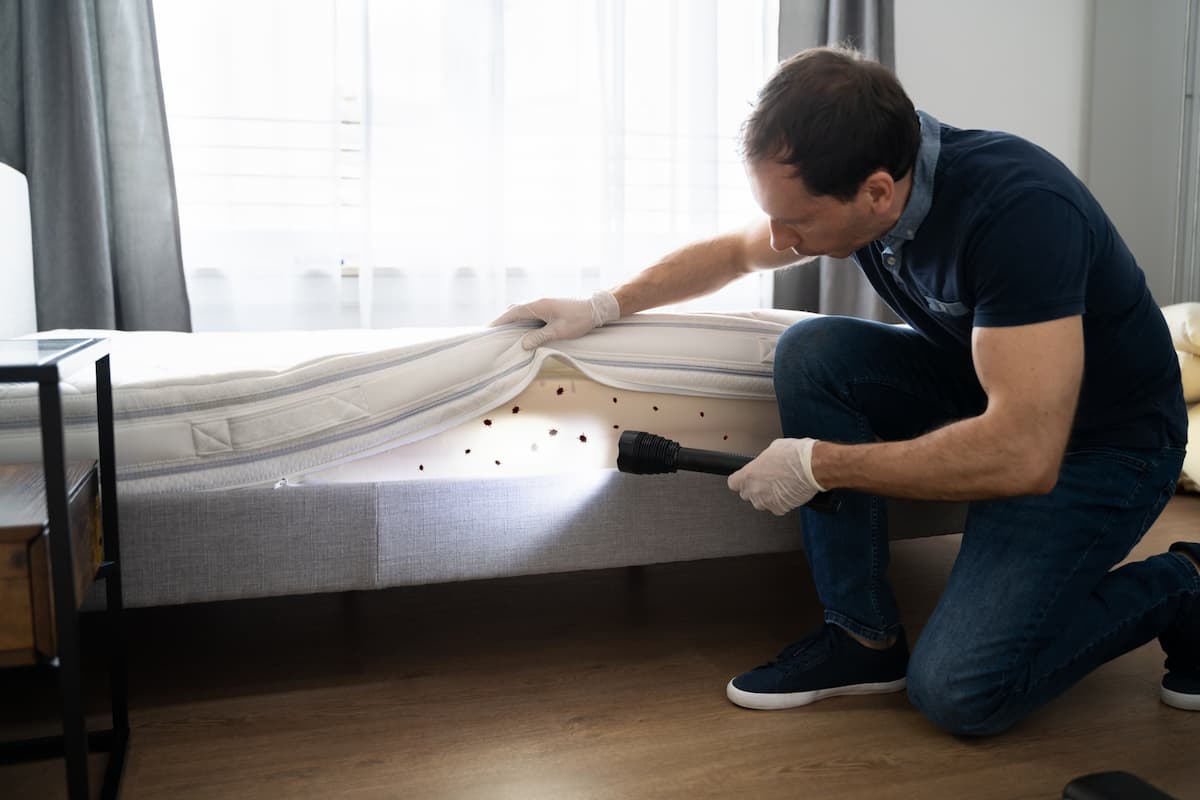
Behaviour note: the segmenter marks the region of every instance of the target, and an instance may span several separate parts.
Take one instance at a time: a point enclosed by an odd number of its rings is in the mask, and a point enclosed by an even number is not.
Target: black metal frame
[[[56,630],[57,656],[45,663],[57,671],[62,707],[62,735],[0,743],[0,764],[65,757],[68,795],[73,800],[89,798],[88,752],[108,752],[100,797],[109,800],[118,797],[129,741],[127,678],[122,617],[123,601],[120,567],[111,373],[106,340],[85,340],[44,363],[13,366],[0,365],[0,383],[29,382],[38,384],[41,431]],[[87,732],[83,698],[78,614],[73,577],[73,544],[69,526],[64,425],[60,392],[60,365],[80,357],[95,358],[99,470],[104,556],[94,579],[105,581],[109,648],[112,727],[105,731]]]

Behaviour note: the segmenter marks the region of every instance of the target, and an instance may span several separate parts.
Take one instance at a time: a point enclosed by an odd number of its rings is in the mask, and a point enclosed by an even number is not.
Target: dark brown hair
[[[868,175],[882,168],[898,181],[912,168],[920,145],[920,125],[914,106],[892,71],[849,47],[806,49],[782,63],[759,92],[754,109],[741,128],[741,156],[750,164],[770,158],[793,167],[812,195],[829,195],[845,202],[852,199]]]

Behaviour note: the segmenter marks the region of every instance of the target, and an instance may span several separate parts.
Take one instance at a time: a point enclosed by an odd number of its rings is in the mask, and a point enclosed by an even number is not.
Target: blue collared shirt
[[[912,183],[908,200],[904,210],[896,224],[881,240],[885,266],[895,275],[900,268],[903,244],[913,239],[928,213],[933,200],[934,176],[941,147],[940,124],[933,116],[923,111],[918,111],[921,133],[921,141],[913,169]]]

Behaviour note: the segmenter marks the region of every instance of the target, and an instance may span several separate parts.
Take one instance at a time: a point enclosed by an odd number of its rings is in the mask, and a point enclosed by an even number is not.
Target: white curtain
[[[578,295],[616,284],[676,246],[744,224],[757,216],[736,151],[736,135],[754,94],[776,62],[778,0],[208,0],[157,0],[155,7],[165,95],[177,175],[185,262],[195,330],[476,325],[488,322],[509,304],[543,295]],[[753,275],[704,300],[677,308],[744,308],[771,305],[771,278]]]

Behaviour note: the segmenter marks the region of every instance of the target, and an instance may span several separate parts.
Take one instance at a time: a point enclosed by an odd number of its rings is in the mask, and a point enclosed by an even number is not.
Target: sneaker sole
[[[752,693],[736,688],[731,680],[727,687],[727,697],[732,703],[745,708],[759,710],[778,710],[803,706],[828,698],[845,695],[862,695],[891,693],[903,690],[906,685],[906,679],[902,678],[891,682],[848,685],[804,692],[784,693]]]
[[[1167,705],[1178,709],[1190,711],[1200,711],[1200,695],[1189,693],[1176,692],[1165,687],[1160,687],[1160,696],[1163,703]]]

